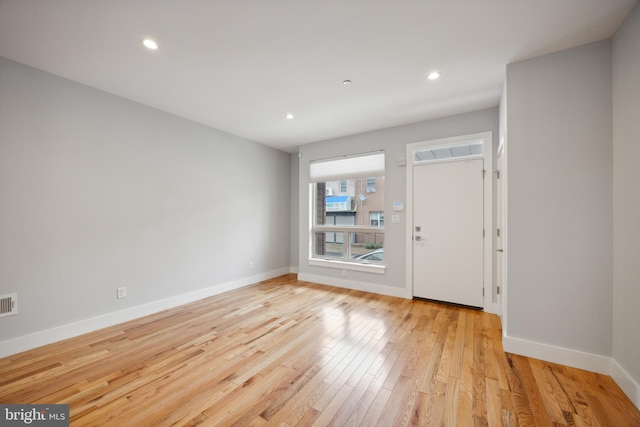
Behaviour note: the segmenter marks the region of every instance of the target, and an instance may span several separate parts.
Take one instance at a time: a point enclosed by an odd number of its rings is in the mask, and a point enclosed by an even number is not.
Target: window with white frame
[[[356,265],[384,265],[384,152],[366,154],[310,163],[311,198],[312,198],[310,261],[341,261],[337,268],[343,268],[344,263]],[[334,195],[328,188],[340,188],[340,195]],[[371,187],[376,188],[376,182],[379,190],[372,195],[368,194]]]
[[[366,181],[366,192],[369,193],[375,193],[376,191],[376,178],[374,177],[368,177]]]
[[[384,226],[384,212],[371,212],[369,213],[370,217],[370,225],[373,226]]]

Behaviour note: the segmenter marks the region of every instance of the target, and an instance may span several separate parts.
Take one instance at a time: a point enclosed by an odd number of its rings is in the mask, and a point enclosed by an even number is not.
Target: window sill
[[[329,260],[313,258],[309,258],[308,261],[309,265],[323,267],[346,270],[351,270],[379,274],[384,274],[387,266],[376,264],[369,264],[348,262],[336,260]]]

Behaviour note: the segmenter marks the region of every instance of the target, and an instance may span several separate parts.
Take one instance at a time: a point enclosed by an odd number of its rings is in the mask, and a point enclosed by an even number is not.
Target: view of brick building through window
[[[350,179],[318,183],[316,203],[317,207],[316,216],[317,224],[340,227],[350,226],[379,227],[384,228],[384,177],[371,177],[365,178]],[[349,249],[352,259],[365,261],[382,262],[384,258],[384,230],[379,233],[370,231],[349,233]],[[345,232],[324,232],[324,239],[318,238],[316,242],[316,254],[341,257],[346,252],[345,241]],[[324,192],[324,198],[320,195]]]

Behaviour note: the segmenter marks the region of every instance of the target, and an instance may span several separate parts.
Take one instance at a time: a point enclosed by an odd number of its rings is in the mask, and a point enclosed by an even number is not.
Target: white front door
[[[484,246],[483,228],[484,224],[483,173],[483,159],[475,159],[415,165],[413,171],[413,296],[483,308]]]

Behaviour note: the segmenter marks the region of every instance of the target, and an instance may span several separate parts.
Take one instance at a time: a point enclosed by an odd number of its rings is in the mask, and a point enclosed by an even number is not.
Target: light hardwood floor
[[[282,277],[0,360],[0,403],[70,403],[71,425],[122,426],[207,425],[298,426],[402,425],[463,426],[640,426],[640,413],[610,377],[502,352],[500,319],[486,313],[428,302],[407,300],[297,281],[295,274]]]

